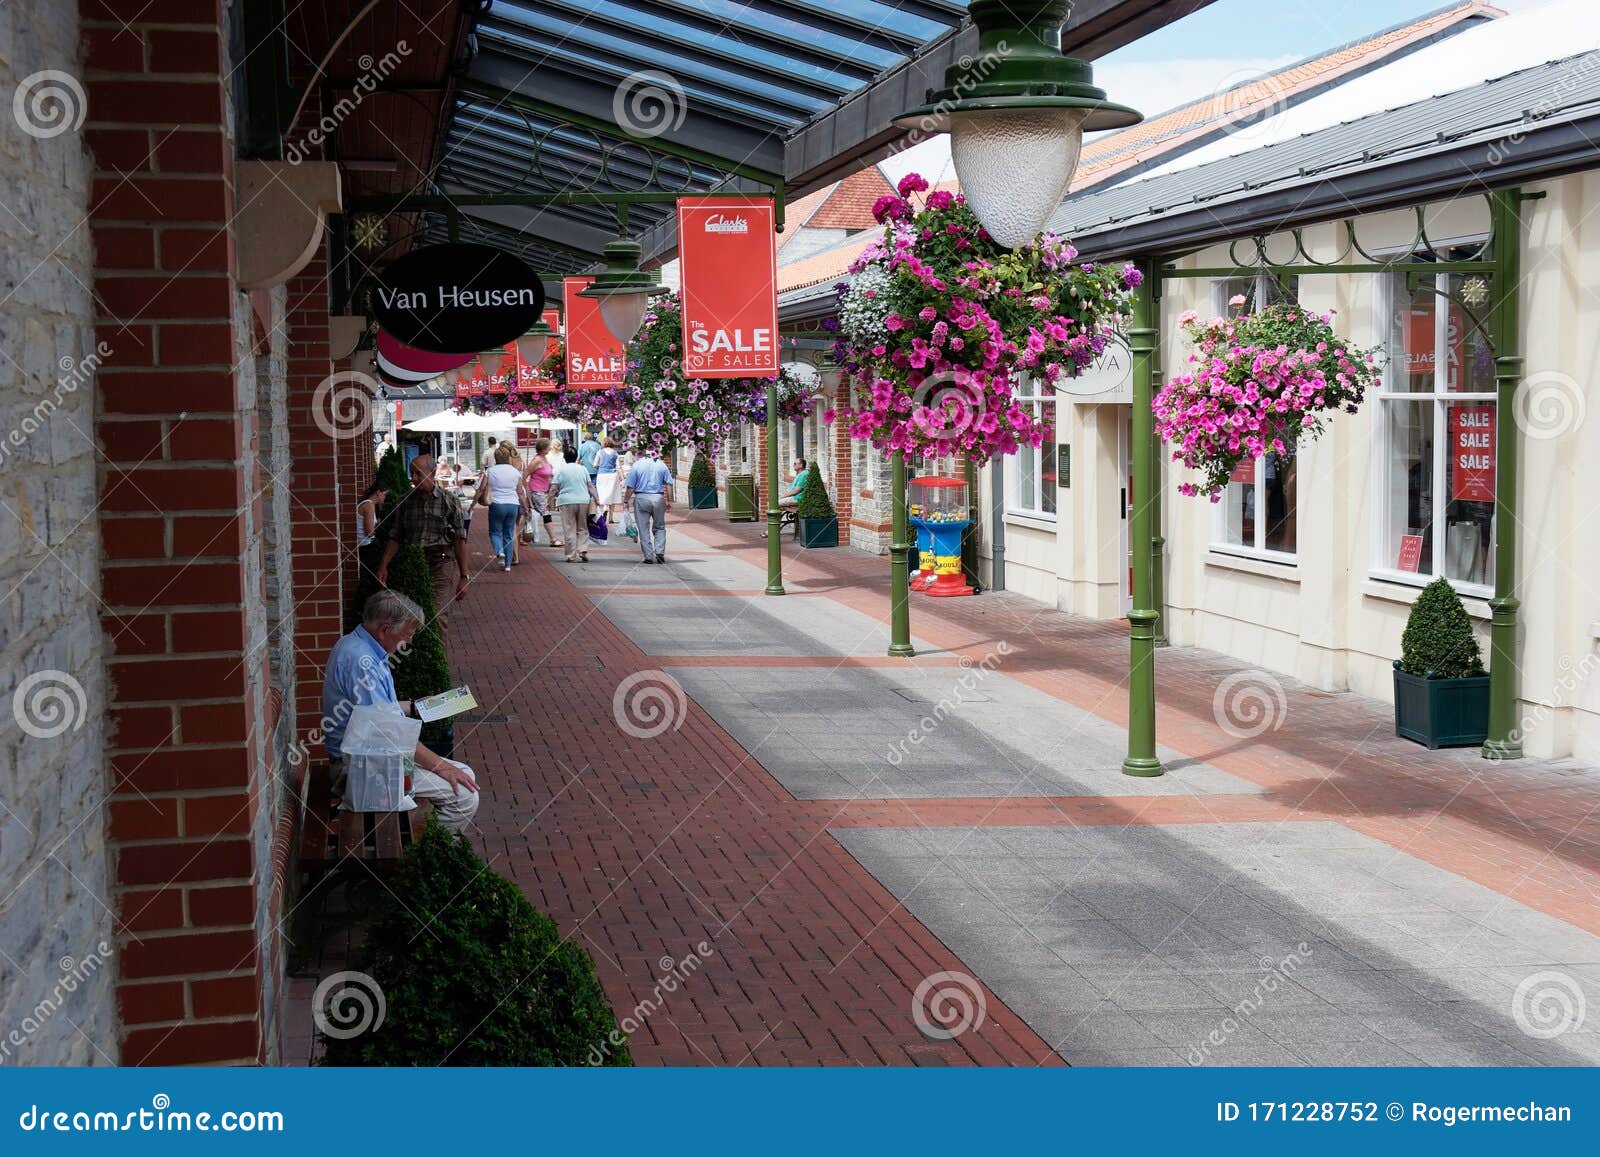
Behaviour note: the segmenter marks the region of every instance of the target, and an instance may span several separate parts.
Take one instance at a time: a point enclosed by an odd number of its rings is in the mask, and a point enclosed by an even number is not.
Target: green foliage
[[[799,518],[820,520],[835,517],[836,513],[821,477],[821,471],[814,462],[806,469],[807,477],[797,501],[797,514]]]
[[[465,840],[431,821],[421,840],[406,854],[363,923],[363,942],[355,967],[371,976],[384,996],[385,1014],[382,1025],[344,1040],[325,1036],[324,1064],[360,1066],[629,1066],[632,1059],[587,954],[578,945],[562,939],[554,922],[534,908],[510,881],[492,871]],[[329,1013],[340,1008],[335,994]]]
[[[407,596],[421,608],[425,620],[404,652],[390,659],[398,699],[411,700],[448,690],[453,684],[447,655],[435,623],[437,611],[433,596],[432,576],[422,550],[415,546],[402,546],[391,562],[387,576],[389,588]],[[398,449],[390,448],[380,461],[376,477],[386,484],[387,496],[380,513],[378,532],[374,542],[362,550],[360,574],[349,615],[350,628],[357,624],[366,599],[379,588],[375,571],[382,557],[388,521],[402,500],[411,493],[412,485]],[[437,720],[423,725],[422,740],[432,743],[442,740],[449,731],[449,720]]]
[[[1432,678],[1462,678],[1485,674],[1479,646],[1473,631],[1471,621],[1454,587],[1445,578],[1438,578],[1425,588],[1413,604],[1402,639],[1401,669],[1411,675]]]
[[[689,487],[710,488],[715,486],[715,477],[706,456],[702,453],[696,453],[691,466],[688,477],[688,483]]]

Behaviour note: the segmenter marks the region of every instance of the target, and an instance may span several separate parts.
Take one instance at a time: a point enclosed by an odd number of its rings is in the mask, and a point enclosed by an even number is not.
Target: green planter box
[[[753,474],[734,474],[727,477],[727,507],[729,520],[738,522],[749,521],[756,521],[758,517],[755,480]]]
[[[690,509],[700,510],[717,508],[717,491],[715,486],[707,487],[689,486]]]
[[[1491,679],[1488,675],[1451,679],[1429,679],[1405,673],[1396,662],[1393,673],[1396,734],[1434,749],[1441,747],[1478,745],[1487,738]]]
[[[836,516],[824,519],[799,519],[799,536],[803,548],[838,547],[838,521]]]

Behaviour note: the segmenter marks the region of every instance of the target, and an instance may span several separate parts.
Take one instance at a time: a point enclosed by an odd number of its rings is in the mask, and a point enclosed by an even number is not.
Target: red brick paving
[[[529,550],[518,572],[486,575],[452,616],[453,661],[488,713],[512,718],[460,727],[461,753],[480,772],[485,853],[590,951],[620,1018],[654,995],[662,963],[681,959],[703,940],[713,948],[703,968],[642,1021],[631,1045],[637,1062],[654,1063],[1059,1064],[1049,1048],[989,992],[985,1025],[947,1042],[924,1039],[911,1021],[912,992],[931,973],[962,968],[960,961],[901,907],[826,832],[827,827],[1335,820],[1590,931],[1600,933],[1600,835],[1589,820],[1600,803],[1600,776],[1532,761],[1495,765],[1463,752],[1430,752],[1395,739],[1382,704],[1286,687],[1285,726],[1247,741],[1228,736],[1212,717],[1212,694],[1232,664],[1202,651],[1162,650],[1158,663],[1161,742],[1267,789],[1259,796],[795,801],[691,700],[680,727],[648,741],[629,737],[612,720],[612,693],[626,676],[667,666],[888,665],[905,660],[644,656],[566,580],[549,551]],[[1004,673],[1117,723],[1125,719],[1127,644],[1123,625],[1068,618],[1015,596],[913,601],[913,632],[946,652],[912,661],[944,665],[990,653],[1001,638],[1016,648],[1000,664]],[[802,552],[786,544],[785,581],[828,586],[828,598],[887,622],[887,561],[846,549]],[[671,551],[679,557],[727,552],[764,567],[765,544],[754,531],[704,514],[673,518],[709,548]]]

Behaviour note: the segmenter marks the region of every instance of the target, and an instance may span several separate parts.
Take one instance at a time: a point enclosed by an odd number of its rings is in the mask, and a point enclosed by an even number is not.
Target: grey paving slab
[[[559,552],[551,552],[564,577],[577,587],[584,590],[675,588],[760,589],[765,585],[765,571],[727,555],[671,557],[667,565],[644,565],[639,549],[612,548],[591,551],[588,563],[567,565],[559,561]]]
[[[1016,1013],[1073,1064],[1340,1065],[1598,1065],[1600,1057],[1600,938],[1331,821],[1284,824],[1147,825],[1043,828],[833,829],[832,834]],[[1303,896],[1382,894],[1381,910],[1306,905]]]
[[[1165,751],[1169,774],[1149,779],[1124,776],[1120,769],[1126,749],[1125,730],[1001,673],[982,668],[921,667],[886,668],[671,668],[682,687],[794,795],[805,799],[1125,795],[1129,796],[1259,792],[1258,786],[1202,763]],[[690,653],[728,652],[733,637],[754,638],[754,652],[843,653],[843,647],[862,642],[848,612],[830,610],[826,620],[800,600],[772,613],[764,606],[733,622],[736,607],[677,608],[685,616],[671,623],[647,623],[650,599],[631,597],[621,609],[606,605],[607,615],[627,614],[639,626],[641,647]],[[870,651],[882,644],[881,632],[856,650]]]
[[[600,591],[592,591],[597,607],[645,653],[658,655],[883,656],[888,642],[888,625],[833,602],[803,596],[776,598],[763,596],[684,596],[654,597],[648,594],[606,598]],[[798,715],[790,721],[800,735],[828,729],[827,702],[792,698],[791,708],[809,708],[815,716]],[[919,653],[934,653],[933,646],[912,636]],[[675,570],[676,561],[665,568],[639,567],[641,571]],[[748,588],[750,581],[737,581],[729,585]],[[688,587],[708,585],[695,580]]]

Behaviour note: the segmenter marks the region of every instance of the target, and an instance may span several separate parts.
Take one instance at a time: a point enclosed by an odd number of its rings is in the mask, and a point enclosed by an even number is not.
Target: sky
[[[1096,82],[1116,102],[1129,104],[1150,116],[1309,57],[1448,6],[1449,0],[1217,0],[1205,8],[1094,62]],[[946,139],[941,136],[884,161],[883,168],[893,181],[913,170],[934,181],[951,177]],[[1496,6],[1509,12],[1533,8],[1545,0],[1494,0]]]

